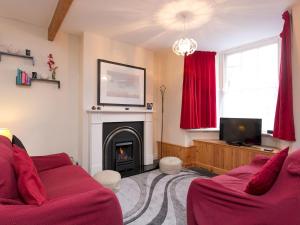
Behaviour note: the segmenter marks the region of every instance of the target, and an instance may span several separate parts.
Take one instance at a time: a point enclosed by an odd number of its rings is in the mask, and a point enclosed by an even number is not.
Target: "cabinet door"
[[[206,153],[206,147],[204,143],[198,143],[197,148],[195,150],[196,154],[195,152],[195,159],[194,159],[196,163],[201,163],[205,164],[206,162],[205,151]]]
[[[238,166],[249,164],[257,153],[257,152],[244,149],[241,149],[240,152],[241,157],[240,160],[240,165]]]
[[[221,145],[211,145],[213,158],[212,165],[213,166],[219,168],[224,169],[224,154],[225,150],[223,146]]]
[[[236,156],[234,149],[233,149],[230,147],[225,147],[224,145],[223,150],[224,148],[224,169],[226,170],[230,170],[235,167],[233,166],[236,164],[236,160],[235,156]]]
[[[235,168],[239,167],[239,166],[243,165],[244,157],[244,153],[243,149],[238,148],[240,147],[236,147],[232,150],[234,150],[233,155],[233,165],[232,169]]]

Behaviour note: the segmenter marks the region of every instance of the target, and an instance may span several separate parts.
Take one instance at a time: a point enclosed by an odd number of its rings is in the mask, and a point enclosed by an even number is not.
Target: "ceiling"
[[[79,34],[85,31],[96,33],[117,40],[151,49],[170,48],[175,40],[183,36],[193,37],[198,43],[198,50],[211,50],[220,51],[255,41],[275,36],[279,34],[282,28],[281,13],[299,0],[108,0],[74,0],[60,30],[71,33]],[[26,22],[47,28],[50,22],[58,0],[0,0],[0,16]],[[185,15],[186,27],[186,33],[183,32],[184,22],[182,15]]]

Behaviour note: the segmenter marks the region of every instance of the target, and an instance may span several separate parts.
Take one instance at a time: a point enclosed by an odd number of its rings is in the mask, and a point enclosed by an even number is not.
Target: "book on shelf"
[[[22,69],[17,69],[16,84],[19,85],[26,85],[30,86],[31,84],[31,79],[26,72],[21,70]]]

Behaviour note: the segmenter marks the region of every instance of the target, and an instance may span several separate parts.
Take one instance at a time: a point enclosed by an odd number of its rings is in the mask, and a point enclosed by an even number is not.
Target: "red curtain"
[[[293,114],[292,78],[292,72],[291,49],[291,17],[288,11],[283,14],[284,24],[283,30],[280,35],[282,39],[281,54],[281,59],[279,79],[279,87],[277,103],[274,125],[274,129],[273,136],[280,139],[290,141],[295,141],[294,117]]]
[[[183,129],[187,129],[208,128],[216,127],[216,89],[215,58],[216,52],[207,52],[197,51],[191,55],[185,57],[184,62],[184,72],[183,89],[182,98],[181,121],[180,127]]]

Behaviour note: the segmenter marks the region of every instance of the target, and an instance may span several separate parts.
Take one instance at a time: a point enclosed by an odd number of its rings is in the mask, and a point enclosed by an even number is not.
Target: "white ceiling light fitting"
[[[180,39],[175,41],[172,47],[174,53],[181,56],[186,56],[192,54],[196,51],[197,47],[197,43],[194,39],[190,38],[182,38]],[[186,15],[184,14],[182,14],[184,26],[184,34],[185,36],[186,26]]]
[[[197,43],[194,39],[190,38],[182,38],[180,39],[175,41],[172,48],[173,48],[173,51],[175,54],[183,56],[192,54],[196,51],[197,47]]]

